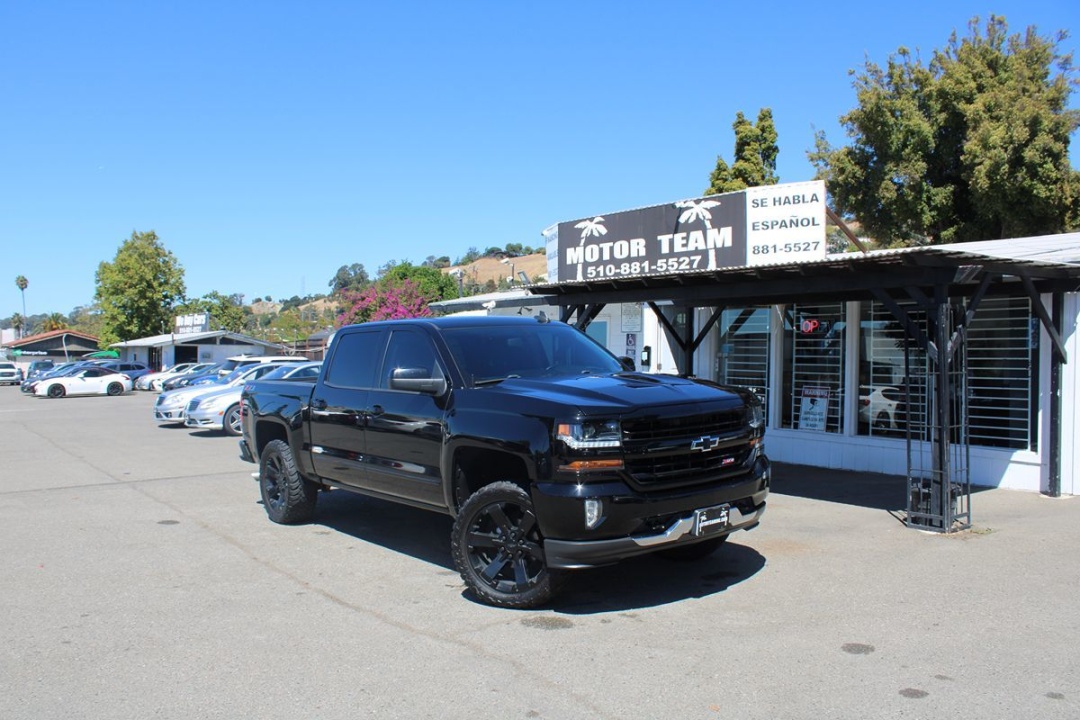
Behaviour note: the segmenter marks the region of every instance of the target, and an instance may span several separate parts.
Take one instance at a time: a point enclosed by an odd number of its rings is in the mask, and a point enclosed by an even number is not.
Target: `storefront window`
[[[783,427],[798,429],[839,433],[843,431],[845,339],[844,305],[840,302],[816,305],[791,305],[785,313],[784,344],[784,380]]]
[[[1038,364],[1039,326],[1031,311],[1029,298],[985,298],[977,310],[969,331],[967,344],[969,437],[972,445],[978,445],[1037,450]]]
[[[771,319],[773,312],[771,307],[724,309],[719,322],[718,350],[716,358],[716,377],[719,383],[748,387],[761,400],[767,412],[768,405],[768,390]]]
[[[926,415],[926,383],[927,361],[925,353],[914,341],[907,340],[904,328],[883,304],[874,302],[862,304],[860,322],[859,396],[857,432],[862,435],[893,437],[905,436],[909,422],[912,427],[923,427]],[[915,324],[926,329],[926,313],[911,302],[900,302],[902,307]]]
[[[1027,298],[991,297],[982,300],[966,333],[966,408],[961,422],[966,422],[966,436],[971,445],[1037,450],[1036,420],[1038,403],[1037,365],[1039,328]],[[906,343],[908,355],[905,366],[905,331],[883,304],[863,303],[860,321],[861,336],[859,366],[860,389],[858,433],[862,435],[904,437],[910,426],[914,440],[922,438],[928,425],[927,374],[934,371],[921,348],[913,340]],[[926,314],[912,303],[901,303],[913,321],[926,330]]]

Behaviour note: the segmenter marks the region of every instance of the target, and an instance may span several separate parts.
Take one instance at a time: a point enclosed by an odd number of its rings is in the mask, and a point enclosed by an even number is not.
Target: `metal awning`
[[[1019,281],[1027,277],[1038,292],[1073,291],[1080,289],[1080,232],[1060,235],[881,250],[828,255],[825,259],[783,264],[733,267],[652,276],[541,284],[529,286],[530,293],[557,296],[550,301],[565,305],[671,300],[679,304],[702,306],[726,304],[768,304],[798,298],[799,302],[872,299],[876,291],[945,284],[960,292],[975,292],[984,274],[992,274],[1000,282],[1016,281],[1018,293],[1028,294]]]

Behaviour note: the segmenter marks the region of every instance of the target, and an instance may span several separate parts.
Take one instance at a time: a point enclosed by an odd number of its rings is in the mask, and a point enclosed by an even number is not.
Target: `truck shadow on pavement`
[[[708,558],[691,562],[667,560],[653,555],[632,558],[616,565],[567,573],[560,592],[546,609],[564,614],[583,615],[648,608],[717,594],[754,576],[765,566],[766,559],[753,548],[737,543],[742,533],[736,533],[730,541]],[[450,551],[451,518],[437,513],[341,491],[320,493],[313,523],[454,572]],[[464,588],[461,596],[474,602],[479,602]]]

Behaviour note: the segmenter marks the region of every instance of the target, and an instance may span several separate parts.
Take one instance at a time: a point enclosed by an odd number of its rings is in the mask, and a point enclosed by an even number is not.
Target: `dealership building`
[[[227,330],[210,330],[211,320],[209,313],[198,313],[175,317],[173,332],[110,344],[123,360],[143,362],[155,368],[169,368],[181,363],[220,363],[233,356],[246,355],[272,355],[283,354],[284,350],[281,345]]]
[[[767,408],[769,456],[781,462],[906,476],[909,487],[908,521],[938,530],[970,525],[969,501],[971,485],[1040,491],[1053,496],[1080,494],[1079,420],[1072,401],[1080,384],[1080,358],[1076,329],[1080,311],[1080,234],[1073,234],[835,254],[826,253],[825,220],[844,225],[826,209],[824,184],[813,182],[766,187],[563,222],[546,230],[549,281],[499,299],[442,302],[444,312],[545,313],[577,325],[617,354],[632,356],[642,371],[683,374],[752,388]]]

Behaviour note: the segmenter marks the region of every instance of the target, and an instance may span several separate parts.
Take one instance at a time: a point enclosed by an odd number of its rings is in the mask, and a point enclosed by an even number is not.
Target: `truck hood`
[[[497,384],[478,388],[476,392],[509,395],[521,401],[549,402],[562,406],[576,407],[584,414],[589,415],[616,412],[624,415],[643,406],[652,409],[662,406],[704,404],[713,410],[745,405],[745,389],[722,386],[705,380],[689,379],[668,375],[650,375],[639,373],[621,373],[614,375],[580,375],[538,379],[520,378],[509,378]]]

